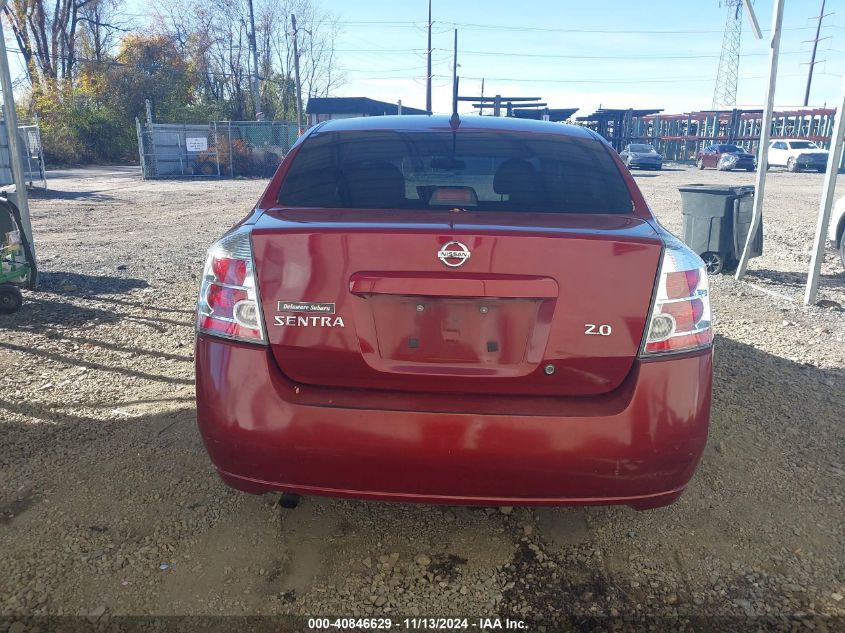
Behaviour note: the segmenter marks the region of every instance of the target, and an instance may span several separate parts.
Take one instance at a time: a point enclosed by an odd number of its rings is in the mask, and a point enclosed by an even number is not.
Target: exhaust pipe
[[[301,503],[302,497],[297,494],[284,492],[281,495],[278,502],[279,506],[286,509],[294,509]]]

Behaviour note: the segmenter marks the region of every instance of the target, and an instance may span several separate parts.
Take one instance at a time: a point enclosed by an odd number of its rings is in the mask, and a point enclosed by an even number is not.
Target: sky
[[[717,0],[619,0],[522,2],[511,0],[433,0],[434,110],[444,112],[451,110],[451,67],[454,28],[458,29],[458,57],[461,95],[479,95],[484,77],[484,94],[540,97],[552,107],[578,107],[583,115],[598,107],[661,108],[670,113],[710,108],[728,9]],[[337,91],[338,96],[365,96],[424,108],[427,0],[370,0],[366,1],[322,0],[321,5],[336,15],[344,26],[338,45],[338,56],[348,82]],[[810,51],[821,0],[786,0],[775,104],[783,107],[803,104]],[[845,0],[827,0],[822,31],[816,60],[827,60],[816,65],[809,105],[833,104],[841,98],[845,56]],[[760,106],[765,97],[773,1],[757,0],[754,5],[765,38],[756,40],[744,15],[737,100],[738,106]]]
[[[588,114],[596,108],[661,108],[668,113],[710,108],[728,10],[720,0],[595,0],[591,2],[560,0],[521,2],[513,0],[433,0],[433,110],[443,112],[451,111],[451,81],[454,28],[458,29],[458,57],[461,95],[479,96],[484,78],[484,95],[540,97],[552,107],[579,107],[579,114]],[[313,0],[337,18],[342,28],[336,44],[338,61],[346,80],[333,96],[363,96],[419,108],[425,107],[425,65],[427,0]],[[821,0],[786,0],[776,95],[777,107],[802,105],[811,50]],[[810,101],[811,106],[833,105],[841,98],[845,68],[845,0],[827,0],[819,48]],[[765,37],[756,41],[744,15],[737,103],[740,107],[760,107],[765,96],[773,0],[757,0],[753,3]],[[127,11],[142,21],[149,5],[143,0],[128,0]],[[472,111],[471,105],[464,103],[461,112]]]

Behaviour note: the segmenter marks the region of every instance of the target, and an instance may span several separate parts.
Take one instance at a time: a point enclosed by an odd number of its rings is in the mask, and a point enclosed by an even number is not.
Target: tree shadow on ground
[[[798,288],[803,288],[806,286],[808,274],[803,272],[778,271],[767,269],[749,269],[746,276],[764,281],[769,281],[786,286]],[[845,271],[834,274],[824,274],[820,275],[821,282],[825,287],[838,288],[845,288]]]
[[[0,315],[0,330],[41,332],[47,329],[59,327],[67,328],[72,327],[78,331],[90,329],[99,325],[117,322],[125,316],[117,312],[105,310],[96,307],[80,306],[68,301],[56,300],[34,293],[27,293],[21,308],[16,312],[9,315]]]
[[[148,281],[141,279],[107,275],[93,275],[70,272],[41,271],[39,275],[39,290],[64,294],[116,294],[125,293],[132,290],[149,287]]]
[[[38,188],[30,190],[29,197],[38,200],[57,200],[76,201],[78,200],[92,202],[103,202],[115,200],[113,196],[97,191],[64,191],[53,189],[45,189]]]

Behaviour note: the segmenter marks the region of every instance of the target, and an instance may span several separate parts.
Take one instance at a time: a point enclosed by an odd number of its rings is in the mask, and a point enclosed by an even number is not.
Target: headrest
[[[537,172],[531,163],[524,159],[510,158],[501,163],[494,176],[493,187],[495,192],[499,194],[509,194],[520,193],[530,189],[534,189],[537,185]]]
[[[348,167],[344,170],[346,177],[346,184],[351,198],[351,202],[354,206],[379,208],[395,206],[405,201],[405,181],[401,170],[394,164],[387,162],[373,162]]]

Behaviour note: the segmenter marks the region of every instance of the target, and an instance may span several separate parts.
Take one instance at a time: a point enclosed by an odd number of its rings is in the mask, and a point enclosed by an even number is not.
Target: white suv
[[[768,153],[768,160],[769,166],[784,166],[790,172],[809,170],[825,172],[828,158],[828,151],[817,146],[814,142],[806,140],[776,140],[770,142]]]

